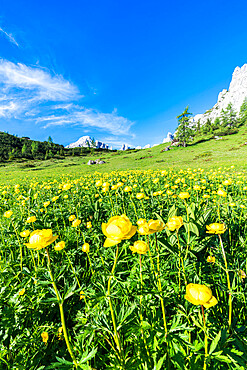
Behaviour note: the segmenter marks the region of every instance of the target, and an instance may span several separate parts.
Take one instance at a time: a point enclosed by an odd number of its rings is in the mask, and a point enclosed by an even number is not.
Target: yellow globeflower
[[[25,244],[27,247],[33,249],[38,250],[46,247],[52,243],[56,240],[58,236],[53,236],[52,231],[51,229],[45,229],[39,230],[37,229],[30,234],[29,243]]]
[[[71,221],[71,222],[75,220],[76,218],[76,216],[74,215],[70,215],[69,217],[69,221]]]
[[[86,227],[89,229],[90,228],[92,228],[92,224],[90,220],[89,222],[86,223]]]
[[[69,184],[64,184],[62,190],[64,190],[65,191],[70,189],[72,185],[68,183]]]
[[[227,193],[228,192],[223,191],[225,190],[219,189],[217,193],[217,195],[224,197],[226,197]]]
[[[174,231],[179,229],[183,224],[183,220],[181,216],[174,216],[170,218],[169,219],[166,225],[170,231]]]
[[[36,216],[31,216],[27,218],[26,223],[32,223],[36,221],[36,219],[37,221]]]
[[[41,334],[42,340],[46,345],[49,337],[49,336],[47,332],[43,332]]]
[[[226,228],[224,224],[218,223],[213,223],[209,225],[206,225],[207,230],[206,233],[215,234],[223,234],[226,230]]]
[[[146,242],[138,240],[139,241],[135,241],[133,245],[129,247],[132,252],[135,253],[142,254],[146,254],[148,250],[148,246]]]
[[[90,248],[90,247],[88,243],[84,243],[82,247],[82,251],[86,253],[88,253]]]
[[[72,223],[72,227],[76,227],[80,225],[81,224],[81,220],[77,219],[75,219]]]
[[[20,290],[18,294],[20,295],[18,296],[21,296],[25,294],[25,288],[24,288]]]
[[[43,205],[45,208],[49,206],[50,205],[50,201],[47,201],[43,203]]]
[[[147,222],[140,223],[140,219],[137,223],[139,222],[139,223],[138,233],[142,235],[147,235],[162,231],[164,229],[165,225],[162,221],[158,220],[154,220],[152,219]],[[146,221],[145,219],[144,221]]]
[[[59,197],[58,196],[54,196],[52,199],[52,202],[56,202],[54,201],[58,200]]]
[[[140,200],[144,198],[145,197],[144,193],[137,193],[136,196],[136,198]]]
[[[207,262],[211,263],[215,263],[215,259],[216,260],[214,256],[208,256],[207,258]]]
[[[124,192],[131,192],[132,191],[132,187],[131,186],[127,186],[124,188]]]
[[[57,335],[59,340],[62,340],[63,338],[63,329],[64,328],[60,327],[59,326]]]
[[[10,218],[13,214],[14,213],[10,210],[8,211],[6,211],[3,216],[7,218]]]
[[[63,241],[61,241],[57,243],[54,247],[55,250],[58,251],[59,251],[65,248],[65,242]]]
[[[193,189],[197,191],[198,191],[202,188],[198,185],[194,185]]]
[[[239,276],[241,279],[245,279],[246,278],[246,274],[243,270],[239,270]]]
[[[186,199],[190,197],[190,194],[187,192],[182,192],[177,196],[181,199]]]
[[[132,225],[132,224],[129,219],[126,215],[120,215],[122,216],[117,216],[111,217],[107,223],[102,223],[102,229],[103,233],[107,238],[105,241],[104,246],[107,247],[113,246],[121,242],[121,240],[128,239],[130,239],[136,232],[137,227]]]
[[[212,295],[212,290],[205,285],[189,283],[186,287],[186,292],[185,299],[189,301],[191,303],[195,305],[202,305],[206,308],[210,308],[218,303],[217,299]]]
[[[24,238],[29,236],[30,235],[30,231],[29,230],[25,230],[21,232],[20,231],[20,236]]]

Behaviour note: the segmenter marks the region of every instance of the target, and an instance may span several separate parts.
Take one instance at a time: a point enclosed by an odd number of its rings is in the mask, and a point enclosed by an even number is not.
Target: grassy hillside
[[[161,169],[172,168],[177,169],[190,167],[195,168],[199,167],[204,168],[209,168],[234,165],[238,168],[247,166],[247,145],[244,144],[247,142],[247,128],[243,125],[237,134],[226,136],[219,140],[211,140],[189,146],[185,148],[173,148],[169,151],[162,151],[168,144],[162,144],[153,148],[144,150],[109,152],[97,153],[93,155],[89,153],[82,157],[65,157],[64,159],[52,158],[46,161],[37,161],[33,160],[20,163],[13,162],[0,164],[0,169],[1,183],[20,180],[26,177],[49,178],[52,176],[69,175],[76,176],[97,171],[102,172],[109,172],[115,170],[130,170]],[[87,165],[88,160],[100,158],[106,162],[104,165]]]

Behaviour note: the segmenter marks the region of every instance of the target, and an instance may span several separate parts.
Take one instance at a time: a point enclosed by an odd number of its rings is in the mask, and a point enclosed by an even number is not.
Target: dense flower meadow
[[[1,209],[0,240],[0,369],[20,370],[77,369],[93,370],[116,369],[150,370],[171,369],[236,369],[245,370],[247,366],[247,297],[246,288],[247,258],[247,171],[237,172],[233,166],[229,168],[185,170],[133,171],[105,173],[96,173],[75,178],[65,176],[42,181],[35,179],[17,184],[0,186]]]

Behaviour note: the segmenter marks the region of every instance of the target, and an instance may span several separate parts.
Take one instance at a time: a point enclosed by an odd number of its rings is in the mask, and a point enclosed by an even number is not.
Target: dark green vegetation
[[[73,156],[85,156],[91,153],[100,153],[103,151],[109,151],[105,149],[83,148],[76,148],[68,149],[61,145],[53,143],[52,139],[50,136],[47,141],[43,142],[31,140],[29,138],[25,137],[20,138],[16,136],[0,131],[0,162],[25,162],[28,160],[47,160],[52,158],[57,159],[62,159],[66,157]]]

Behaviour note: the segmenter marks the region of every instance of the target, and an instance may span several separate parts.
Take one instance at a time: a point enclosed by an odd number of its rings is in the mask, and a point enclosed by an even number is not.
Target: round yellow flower
[[[105,241],[104,246],[107,247],[113,246],[121,242],[121,240],[128,239],[130,239],[136,232],[137,227],[132,225],[132,224],[129,219],[126,215],[120,215],[122,216],[117,216],[111,217],[107,223],[103,223],[102,225],[102,229],[103,233],[107,238]]]
[[[185,299],[189,301],[191,303],[195,305],[202,305],[206,308],[210,308],[218,303],[217,299],[212,295],[212,290],[205,285],[189,283],[186,287],[186,292]]]
[[[36,221],[36,219],[37,221],[36,216],[31,216],[27,218],[26,223],[32,223]]]
[[[166,225],[170,231],[174,231],[179,229],[183,224],[183,220],[181,216],[174,216],[170,218],[169,219]]]
[[[228,192],[223,191],[225,190],[219,189],[217,193],[217,195],[224,197],[226,197],[227,193]]]
[[[13,214],[14,213],[10,210],[8,211],[6,211],[3,216],[7,218],[10,218]]]
[[[61,241],[57,243],[54,247],[55,250],[58,251],[59,251],[65,248],[65,242],[63,241]]]
[[[146,221],[141,223],[138,220],[139,224],[138,233],[142,235],[147,235],[152,234],[156,232],[162,231],[164,229],[165,225],[162,221],[158,220],[154,220],[152,219],[147,222]]]
[[[181,199],[186,199],[190,197],[190,194],[187,192],[182,192],[177,196]]]
[[[72,223],[72,227],[76,227],[80,225],[81,224],[81,220],[77,219],[75,219]]]
[[[18,296],[21,296],[25,294],[25,288],[24,288],[20,290],[18,294],[20,295]]]
[[[129,247],[132,252],[135,253],[142,254],[146,254],[148,250],[148,246],[146,242],[138,240],[139,241],[135,241],[133,245]]]
[[[207,230],[206,233],[215,234],[223,234],[226,230],[226,228],[224,224],[218,223],[213,223],[209,225],[206,225]]]
[[[90,220],[89,222],[86,223],[86,227],[89,229],[90,228],[92,228],[92,224]]]
[[[43,205],[45,208],[49,206],[50,205],[50,201],[47,201],[43,203]]]
[[[84,243],[82,247],[82,251],[86,253],[88,253],[90,248],[90,247],[88,243]]]
[[[124,192],[131,192],[132,191],[132,187],[131,186],[127,186],[124,188]]]
[[[30,235],[30,231],[29,230],[25,230],[21,232],[20,231],[20,236],[24,238],[29,236]]]
[[[46,344],[47,343],[49,336],[47,332],[43,332],[41,333],[42,341]]]
[[[207,258],[207,262],[211,263],[215,263],[215,259],[216,260],[214,256],[208,256]]]
[[[72,185],[70,184],[64,184],[62,190],[65,191],[70,189]]]
[[[140,200],[144,198],[145,197],[144,193],[137,193],[136,196],[136,198]]]
[[[70,215],[69,217],[69,221],[71,221],[71,222],[75,220],[76,218],[76,216],[74,215]]]
[[[46,247],[52,243],[56,240],[58,236],[53,236],[52,231],[51,229],[45,229],[39,230],[37,229],[30,234],[29,243],[25,244],[27,247],[35,250],[39,250]]]

